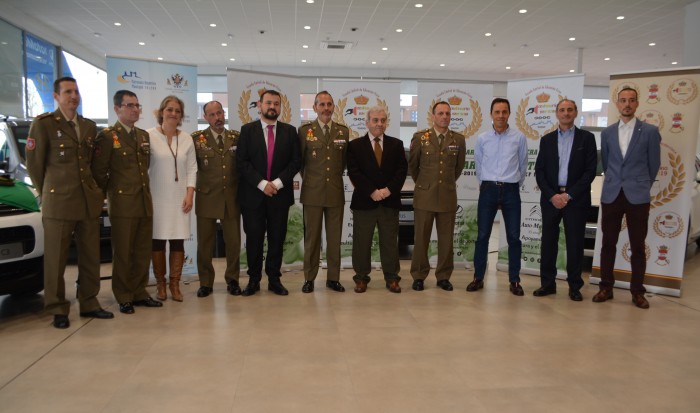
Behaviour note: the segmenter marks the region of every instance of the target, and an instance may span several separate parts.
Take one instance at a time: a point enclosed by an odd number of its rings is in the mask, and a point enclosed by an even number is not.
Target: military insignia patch
[[[36,146],[36,142],[35,139],[31,138],[28,138],[26,144],[26,149],[29,150],[34,150]]]

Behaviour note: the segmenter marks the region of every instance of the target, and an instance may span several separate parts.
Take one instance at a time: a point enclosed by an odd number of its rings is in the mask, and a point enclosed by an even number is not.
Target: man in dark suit
[[[75,238],[79,256],[78,275],[79,284],[77,294],[81,316],[105,319],[114,318],[112,313],[102,309],[97,298],[100,288],[99,237],[99,218],[104,200],[104,195],[96,183],[90,168],[96,131],[96,126],[94,122],[79,115],[77,109],[80,103],[80,94],[76,80],[67,76],[55,80],[53,96],[59,106],[54,112],[40,115],[32,122],[26,146],[27,166],[32,182],[42,198],[42,221],[44,229],[44,309],[54,316],[53,326],[62,329],[70,327],[68,316],[71,301],[66,300],[64,275],[71,238]]]
[[[603,302],[614,297],[612,289],[615,283],[614,272],[614,265],[617,252],[617,244],[623,215],[626,219],[631,249],[631,274],[630,289],[634,306],[645,309],[650,307],[644,295],[646,291],[643,284],[646,267],[645,242],[647,232],[651,197],[650,190],[660,167],[660,147],[661,137],[657,127],[643,122],[634,116],[639,104],[637,91],[627,87],[618,92],[616,105],[620,115],[620,121],[607,127],[601,134],[601,154],[604,173],[605,177],[601,196],[603,243],[602,241],[600,270],[601,274],[600,290],[593,298],[593,302]]]
[[[284,240],[286,236],[288,212],[290,206],[294,203],[293,186],[293,178],[300,168],[300,149],[296,129],[291,125],[277,121],[281,106],[281,97],[278,91],[265,90],[260,97],[259,104],[261,119],[244,125],[241,130],[237,153],[237,163],[240,176],[238,195],[246,238],[246,249],[248,265],[249,283],[242,292],[242,296],[250,296],[260,289],[262,269],[264,238],[267,232],[268,247],[265,262],[265,271],[268,277],[268,289],[279,295],[287,295],[288,291],[280,282]]]
[[[558,253],[559,229],[560,223],[563,219],[566,242],[567,274],[570,300],[582,301],[580,290],[584,283],[581,277],[587,212],[591,205],[591,184],[594,178],[597,164],[597,152],[595,139],[592,133],[573,126],[578,114],[576,103],[568,99],[563,99],[557,104],[556,111],[559,127],[542,138],[535,166],[535,175],[541,194],[542,224],[540,273],[542,286],[532,294],[539,297],[556,293],[556,262]]]
[[[364,293],[370,280],[369,274],[371,270],[371,246],[375,227],[378,227],[381,262],[387,289],[394,293],[401,293],[399,274],[400,268],[398,252],[399,211],[401,203],[400,192],[406,178],[408,166],[402,142],[398,139],[383,134],[387,124],[387,114],[382,107],[372,107],[367,113],[366,124],[368,130],[367,134],[350,142],[347,155],[348,175],[354,187],[350,208],[353,212],[353,245],[352,260],[355,273],[353,279],[356,284],[354,291],[358,293]]]

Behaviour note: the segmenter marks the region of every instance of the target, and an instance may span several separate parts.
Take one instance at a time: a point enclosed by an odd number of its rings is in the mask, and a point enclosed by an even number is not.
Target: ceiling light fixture
[[[235,61],[237,59],[233,58],[228,59],[231,61]]]
[[[460,50],[459,52],[460,54],[464,54],[467,52],[464,50]]]
[[[445,65],[446,64],[442,63],[438,66],[443,67],[445,67]]]
[[[676,65],[679,63],[676,61],[671,62],[672,65]]]
[[[312,4],[316,1],[312,0],[306,0],[306,3],[311,4]]]
[[[610,61],[610,59],[611,58],[608,57],[604,58],[604,61]]]
[[[620,20],[624,20],[625,18],[625,16],[617,16],[617,18],[615,19]]]
[[[534,57],[538,57],[541,55],[538,53],[534,53],[533,55]]]
[[[419,3],[415,4],[415,7],[418,8],[422,8],[423,6],[423,4]]]
[[[570,69],[569,71],[570,73],[574,73],[576,71],[574,69]]]
[[[218,26],[214,23],[210,23],[209,26],[213,28]]]
[[[144,42],[140,42],[138,44],[141,46],[143,46],[147,43]]]
[[[388,47],[382,47],[381,51],[382,50],[383,51],[387,51],[388,49]]]
[[[221,43],[221,46],[225,47],[229,45],[226,43]]]
[[[524,14],[528,12],[527,11],[526,9],[520,9],[519,12],[520,14]]]
[[[567,40],[571,41],[575,41],[577,39],[575,37],[571,37]]]
[[[302,48],[307,49],[310,47],[307,45],[302,45]]]
[[[305,31],[306,30],[310,30],[311,28],[311,27],[307,25],[308,26],[304,26]]]
[[[401,33],[403,30],[404,29],[398,28],[396,30],[397,33]]]
[[[101,37],[101,33],[97,32],[96,32],[92,35],[95,35],[93,36],[97,38]]]
[[[648,46],[652,46],[652,47],[656,45],[656,43],[652,42],[648,44],[650,45]]]
[[[163,57],[157,57],[157,60],[162,61],[163,59]]]
[[[371,63],[372,65],[376,65],[377,62],[376,61],[372,61]]]
[[[120,26],[123,25],[119,22],[114,22],[114,26]]]
[[[510,66],[506,66],[505,68],[506,70],[510,70],[512,68]]]
[[[306,59],[302,59],[301,61],[302,63],[306,63],[308,61]]]
[[[487,38],[488,37],[492,36],[492,33],[488,32],[484,34]]]

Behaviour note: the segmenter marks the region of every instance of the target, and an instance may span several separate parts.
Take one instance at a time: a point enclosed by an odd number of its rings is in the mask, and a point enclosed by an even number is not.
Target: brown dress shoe
[[[355,292],[358,293],[362,293],[366,292],[367,288],[367,284],[366,282],[361,280],[362,281],[356,281],[356,285],[354,289]]]
[[[386,283],[386,287],[390,292],[395,293],[399,293],[401,292],[401,288],[399,285],[399,281],[397,280],[392,280],[387,282]]]
[[[466,291],[471,292],[473,292],[483,288],[484,284],[483,280],[475,279],[466,287]]]
[[[593,296],[592,301],[597,303],[606,301],[612,299],[613,299],[613,293],[611,289],[601,289],[598,293]]]
[[[643,309],[648,309],[649,307],[650,306],[643,293],[639,294],[632,294],[632,301],[634,304],[636,306]]]
[[[510,291],[513,295],[519,296],[523,296],[524,292],[520,284],[520,283],[515,282],[511,282],[509,287]]]

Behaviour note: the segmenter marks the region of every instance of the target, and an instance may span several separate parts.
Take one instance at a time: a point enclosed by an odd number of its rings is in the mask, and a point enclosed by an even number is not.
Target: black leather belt
[[[518,185],[518,183],[514,183],[497,181],[482,181],[483,184],[490,184],[498,186],[511,185]]]
[[[559,188],[558,186],[559,192],[560,193],[565,193],[567,188],[564,186],[560,186]]]

